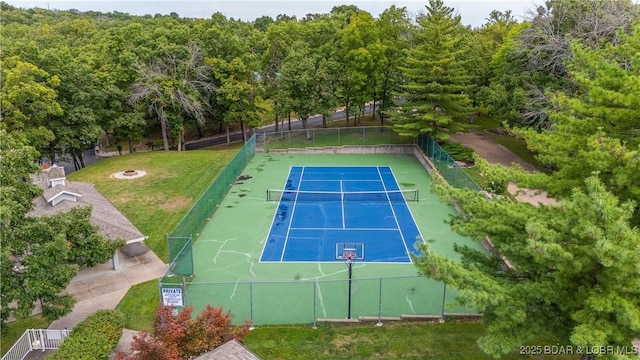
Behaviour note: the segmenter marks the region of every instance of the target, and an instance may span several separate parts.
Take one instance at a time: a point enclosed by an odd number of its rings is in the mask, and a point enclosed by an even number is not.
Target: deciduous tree
[[[640,23],[636,22],[632,33],[620,36],[618,42],[597,50],[591,49],[578,42],[573,44],[573,60],[567,64],[573,81],[578,85],[574,96],[569,96],[562,92],[555,93],[552,98],[555,109],[549,115],[554,124],[552,129],[542,131],[522,130],[529,148],[537,153],[539,161],[551,165],[556,169],[543,186],[555,194],[566,196],[576,187],[582,187],[582,180],[594,171],[598,171],[607,188],[622,200],[632,199],[636,201],[640,200],[638,149],[640,145],[637,119],[640,118],[640,99],[635,95],[640,89]]]
[[[210,69],[203,62],[203,53],[198,47],[192,44],[182,54],[178,53],[168,54],[162,59],[155,59],[150,65],[139,65],[139,80],[133,85],[126,101],[133,105],[143,103],[147,105],[149,113],[157,116],[160,121],[164,146],[164,150],[169,150],[169,137],[170,133],[177,144],[178,150],[182,150],[182,146],[184,139],[184,116],[191,116],[201,123],[204,123],[207,104],[206,95],[214,92],[216,88],[210,77]]]
[[[249,333],[249,324],[247,323],[242,326],[233,326],[229,313],[225,313],[222,308],[208,305],[193,320],[192,316],[193,308],[188,306],[175,316],[173,312],[175,310],[169,306],[162,306],[157,310],[152,334],[144,331],[134,337],[134,341],[131,346],[132,352],[128,354],[121,352],[117,353],[116,358],[120,360],[166,360],[189,359],[202,354],[215,348],[232,339],[242,340]]]
[[[8,133],[0,128],[0,160],[3,170],[0,174],[0,237],[2,244],[0,267],[0,303],[2,324],[11,316],[22,318],[30,317],[36,302],[40,303],[44,316],[53,320],[70,312],[74,304],[73,297],[62,292],[81,267],[103,263],[110,259],[116,249],[124,244],[121,240],[108,240],[99,235],[96,227],[91,224],[90,219],[91,210],[87,208],[79,208],[48,217],[35,218],[26,216],[31,209],[33,200],[42,193],[41,189],[30,181],[30,175],[37,173],[39,169],[35,160],[39,154],[26,141],[22,133]]]

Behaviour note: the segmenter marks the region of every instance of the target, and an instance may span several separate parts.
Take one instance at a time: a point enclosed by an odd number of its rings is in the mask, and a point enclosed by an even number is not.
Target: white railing
[[[27,329],[24,333],[5,355],[3,356],[1,360],[22,360],[26,355],[32,351],[43,351],[55,349],[58,349],[66,337],[72,332],[69,330],[37,329]]]

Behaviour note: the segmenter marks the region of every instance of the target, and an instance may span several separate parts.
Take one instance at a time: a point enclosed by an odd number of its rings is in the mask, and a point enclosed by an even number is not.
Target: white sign
[[[182,288],[162,288],[162,295],[163,305],[168,306],[177,306],[182,307],[183,303]]]

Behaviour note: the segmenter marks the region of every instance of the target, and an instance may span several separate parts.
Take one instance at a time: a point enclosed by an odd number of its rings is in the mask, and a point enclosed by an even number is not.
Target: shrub
[[[85,319],[74,328],[69,337],[62,342],[60,349],[53,354],[50,358],[54,360],[79,360],[83,359],[92,360],[108,359],[120,340],[125,321],[124,315],[120,311],[114,310],[100,310]]]
[[[208,304],[194,320],[191,316],[194,307],[185,307],[181,313],[174,314],[174,309],[169,306],[160,306],[156,314],[153,334],[143,331],[134,336],[134,340],[131,346],[131,351],[128,355],[119,351],[116,355],[117,360],[160,360],[189,359],[212,350],[217,347],[232,339],[242,340],[248,333],[250,324],[246,323],[242,326],[233,326],[229,312],[224,313],[222,307],[213,307]]]
[[[451,142],[444,142],[439,145],[456,161],[467,162],[473,162],[475,151],[471,148],[466,146],[459,143]]]

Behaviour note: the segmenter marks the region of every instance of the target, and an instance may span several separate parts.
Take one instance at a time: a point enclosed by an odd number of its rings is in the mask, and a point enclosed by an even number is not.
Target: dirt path
[[[521,159],[514,154],[509,150],[481,132],[472,132],[468,133],[456,133],[451,135],[451,140],[467,146],[475,150],[477,154],[491,163],[497,163],[506,166],[510,166],[514,163],[519,163],[526,171],[535,171],[535,167]],[[537,206],[541,204],[545,205],[549,205],[557,203],[555,199],[548,197],[546,192],[520,188],[515,183],[509,183],[507,190],[510,193],[520,202],[526,202]]]
[[[521,159],[503,146],[499,144],[489,137],[480,132],[474,132],[464,133],[456,133],[451,135],[451,140],[462,144],[474,149],[476,153],[491,163],[498,163],[506,166],[510,166],[514,163],[519,163],[526,171],[535,171],[535,167]]]

